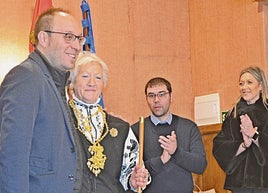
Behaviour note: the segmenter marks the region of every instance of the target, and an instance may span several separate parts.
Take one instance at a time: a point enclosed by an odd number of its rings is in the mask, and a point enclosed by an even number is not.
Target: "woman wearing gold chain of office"
[[[108,69],[105,63],[97,56],[87,51],[83,51],[79,56],[76,63],[75,68],[71,73],[71,95],[69,92],[69,104],[73,112],[76,122],[75,140],[79,151],[79,157],[77,166],[78,174],[76,181],[76,193],[108,193],[135,192],[139,186],[145,188],[148,182],[149,174],[145,168],[138,166],[138,142],[133,133],[128,123],[105,112],[99,104],[101,94],[103,89],[106,85],[108,73]]]

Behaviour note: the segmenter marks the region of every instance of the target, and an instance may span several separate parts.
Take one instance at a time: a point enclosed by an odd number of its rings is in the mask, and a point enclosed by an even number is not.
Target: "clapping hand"
[[[169,160],[176,150],[177,148],[177,139],[176,135],[174,131],[172,131],[170,135],[164,136],[160,136],[158,142],[159,140],[160,145],[163,149],[163,152],[161,158],[162,162],[165,163]]]

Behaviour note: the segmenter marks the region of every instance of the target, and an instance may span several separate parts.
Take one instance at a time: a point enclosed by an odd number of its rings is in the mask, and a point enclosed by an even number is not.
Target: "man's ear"
[[[38,34],[38,38],[39,44],[40,46],[45,48],[47,46],[48,42],[48,38],[49,38],[47,33],[43,31],[40,31]]]

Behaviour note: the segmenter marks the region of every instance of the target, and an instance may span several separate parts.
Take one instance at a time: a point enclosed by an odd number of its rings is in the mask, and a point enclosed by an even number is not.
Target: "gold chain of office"
[[[118,130],[115,128],[109,129],[106,119],[106,115],[100,105],[98,105],[98,110],[94,113],[88,116],[84,116],[83,113],[78,110],[75,105],[73,99],[70,99],[69,102],[70,105],[73,110],[77,120],[77,128],[86,138],[91,144],[88,148],[89,153],[92,155],[91,158],[88,158],[87,165],[90,171],[97,176],[105,166],[106,156],[103,152],[104,148],[100,143],[109,132],[112,137],[116,137],[118,134]],[[92,127],[89,120],[90,117],[97,116],[100,112],[104,121],[103,125],[100,130],[100,137],[94,141],[92,140],[93,136],[92,131]],[[85,133],[89,133],[92,138],[91,138]],[[105,133],[102,132],[105,130]],[[81,126],[82,124],[83,128]]]

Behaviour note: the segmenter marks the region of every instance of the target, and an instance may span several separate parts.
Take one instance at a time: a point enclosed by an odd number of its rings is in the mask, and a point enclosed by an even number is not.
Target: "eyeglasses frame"
[[[84,44],[84,43],[86,39],[84,36],[78,36],[72,33],[68,32],[61,32],[48,30],[44,30],[44,32],[49,33],[60,34],[65,35],[64,38],[64,40],[68,43],[70,43],[76,40],[77,39],[80,44]],[[68,35],[72,35],[74,37],[73,40],[66,40],[66,36]],[[80,39],[83,38],[83,40]]]
[[[146,95],[147,98],[151,100],[153,100],[157,97],[156,96],[160,99],[164,97],[171,92],[167,91],[160,91],[160,92],[156,94],[154,93],[150,93]]]

